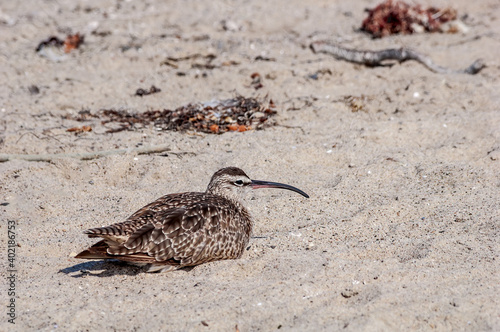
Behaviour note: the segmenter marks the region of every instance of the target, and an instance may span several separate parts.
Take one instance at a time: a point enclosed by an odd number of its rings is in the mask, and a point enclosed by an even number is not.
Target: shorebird
[[[104,239],[78,254],[75,258],[88,259],[116,259],[136,265],[147,265],[147,272],[165,272],[218,260],[240,258],[249,241],[252,232],[253,220],[247,209],[242,205],[242,200],[250,189],[267,188],[278,188],[294,191],[309,199],[305,192],[290,185],[268,181],[252,180],[240,169],[235,167],[228,167],[219,170],[213,175],[205,192],[189,192],[165,195],[140,209],[123,222],[104,227],[94,228],[84,231],[90,238],[98,237]]]

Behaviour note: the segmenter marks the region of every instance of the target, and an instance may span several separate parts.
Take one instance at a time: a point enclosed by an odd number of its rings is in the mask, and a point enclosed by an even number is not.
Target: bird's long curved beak
[[[273,182],[257,180],[252,180],[251,184],[251,188],[253,189],[266,188],[274,188],[285,189],[293,191],[298,193],[307,198],[310,196],[303,191],[295,187],[285,184]]]

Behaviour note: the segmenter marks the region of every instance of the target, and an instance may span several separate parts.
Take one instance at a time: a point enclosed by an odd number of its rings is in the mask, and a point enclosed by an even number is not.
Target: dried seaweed
[[[93,129],[89,126],[84,126],[80,127],[73,127],[66,130],[68,132],[74,132],[75,134],[79,134],[85,132],[91,132],[92,130]]]
[[[52,36],[42,41],[37,45],[36,52],[40,52],[44,48],[50,46],[58,48],[64,47],[64,52],[67,53],[71,52],[74,49],[78,49],[80,45],[84,42],[84,36],[77,33],[73,35],[68,35],[64,41],[55,36]]]
[[[37,52],[41,51],[43,48],[48,46],[61,47],[64,45],[64,41],[55,36],[52,36],[40,42],[35,50]]]
[[[207,70],[212,70],[216,68],[231,66],[236,66],[240,64],[239,62],[233,60],[229,60],[217,63],[214,63],[214,61],[218,56],[210,53],[205,55],[197,53],[189,55],[180,57],[168,57],[159,64],[164,65],[171,67],[175,69],[180,69],[185,70],[177,73],[178,76],[184,76],[186,75],[185,71],[190,69]]]
[[[450,8],[440,9],[433,7],[424,9],[419,5],[412,6],[402,1],[397,1],[387,0],[372,9],[368,10],[368,17],[363,21],[361,29],[369,33],[375,38],[379,38],[394,34],[410,34],[421,31],[432,32],[440,31],[441,24],[457,19],[457,14],[456,10]]]
[[[76,35],[68,35],[65,41],[64,42],[64,52],[67,53],[71,52],[73,49],[77,49],[81,46],[80,45],[84,43],[84,36],[79,34],[79,33],[74,34]]]
[[[140,88],[136,90],[136,91],[135,95],[138,96],[142,97],[143,96],[152,94],[156,93],[161,92],[161,89],[160,89],[155,86],[153,84],[149,90]]]
[[[257,72],[253,72],[255,73],[252,73],[250,77],[251,77],[252,80],[251,85],[255,90],[257,90],[263,87],[262,81],[261,79],[261,75]]]
[[[200,59],[203,61],[197,63],[193,62],[191,65],[192,68],[205,69],[212,69],[216,67],[211,63],[216,57],[216,55],[212,54],[203,55],[198,53],[195,54],[189,55],[182,57],[168,57],[159,64],[162,65],[166,65],[178,69],[179,67],[179,63],[186,61],[195,61]]]
[[[357,112],[361,111],[363,112],[367,112],[366,103],[366,101],[370,100],[371,98],[364,95],[358,96],[357,96],[348,95],[343,97],[340,101],[344,102],[346,106],[350,108],[351,112]]]
[[[189,104],[173,110],[154,110],[141,113],[133,113],[122,110],[109,109],[98,112],[95,116],[101,119],[102,124],[118,123],[120,127],[107,130],[108,133],[124,131],[133,131],[143,128],[152,124],[157,130],[166,130],[183,131],[192,130],[205,133],[218,134],[230,131],[245,131],[253,129],[259,130],[274,125],[274,121],[268,119],[276,114],[275,105],[271,99],[266,107],[258,99],[239,96],[232,99],[203,103]],[[75,119],[83,122],[93,116],[86,112]]]

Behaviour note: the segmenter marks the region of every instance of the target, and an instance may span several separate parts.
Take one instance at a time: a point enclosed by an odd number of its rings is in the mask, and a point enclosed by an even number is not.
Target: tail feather
[[[98,242],[88,249],[81,252],[77,255],[76,254],[75,258],[86,259],[102,259],[113,258],[112,256],[107,253],[108,244],[107,244],[105,240],[103,240]]]
[[[82,259],[115,259],[125,261],[137,265],[153,264],[160,267],[166,271],[172,266],[172,270],[179,268],[180,262],[174,259],[167,260],[160,263],[153,257],[148,255],[147,253],[138,253],[121,255],[119,254],[109,254],[107,249],[111,247],[108,240],[103,240],[98,242],[89,248],[79,253],[75,258]],[[153,268],[152,273],[158,269]]]
[[[180,268],[179,266],[166,265],[154,264],[150,264],[146,270],[146,272],[151,273],[160,272],[158,273],[168,272],[176,270]]]

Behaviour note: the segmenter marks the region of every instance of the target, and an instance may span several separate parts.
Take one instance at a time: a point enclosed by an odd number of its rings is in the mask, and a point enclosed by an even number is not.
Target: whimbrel
[[[90,229],[83,232],[91,238],[98,237],[103,239],[75,257],[85,259],[117,259],[137,265],[148,265],[148,272],[165,272],[218,260],[239,258],[247,245],[252,231],[253,222],[249,213],[242,203],[242,199],[250,189],[265,188],[277,188],[295,191],[305,197],[309,197],[305,192],[292,186],[280,183],[250,179],[240,168],[228,167],[215,172],[205,192],[190,192],[166,195],[140,209],[123,222],[104,227]]]

